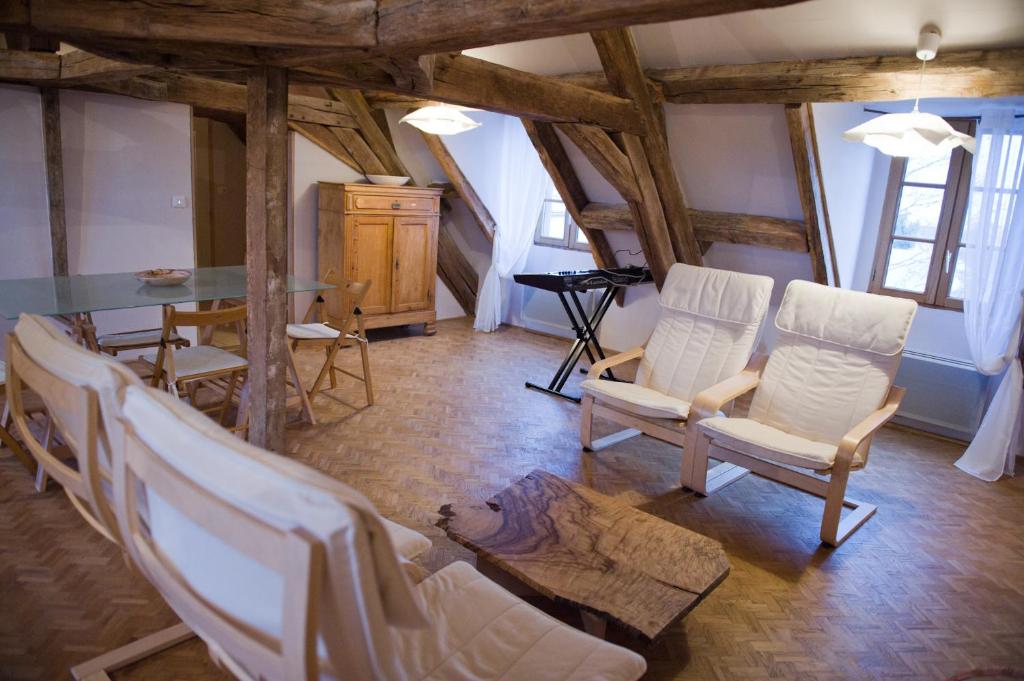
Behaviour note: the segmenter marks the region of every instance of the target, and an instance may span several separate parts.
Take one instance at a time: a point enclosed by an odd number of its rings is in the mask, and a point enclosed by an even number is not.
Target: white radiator
[[[989,378],[977,372],[973,364],[965,361],[906,350],[896,380],[896,385],[907,388],[907,393],[894,420],[916,428],[946,436],[968,441],[972,439],[981,421],[988,396]]]

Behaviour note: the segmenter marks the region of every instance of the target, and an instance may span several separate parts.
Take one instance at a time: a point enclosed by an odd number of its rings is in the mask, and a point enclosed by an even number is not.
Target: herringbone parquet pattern
[[[823,549],[816,540],[822,501],[750,476],[708,499],[698,499],[676,488],[679,452],[651,439],[635,439],[594,455],[582,454],[576,440],[578,406],[522,388],[524,380],[547,380],[564,353],[565,343],[511,328],[489,335],[475,334],[466,319],[439,323],[437,337],[391,335],[370,344],[378,403],[370,409],[354,409],[326,396],[317,400],[319,426],[290,428],[287,453],[364,491],[385,514],[431,536],[435,546],[423,561],[429,569],[472,556],[433,527],[440,504],[484,500],[533,468],[542,468],[621,498],[649,512],[722,541],[730,557],[732,573],[703,604],[650,648],[643,649],[654,679],[943,679],[974,668],[1024,668],[1024,478],[986,485],[952,468],[960,446],[891,427],[878,436],[868,469],[852,476],[851,496],[879,505],[879,513],[838,550]],[[36,496],[24,470],[4,449],[0,463],[0,679],[61,679],[73,664],[174,622],[174,617],[149,587],[125,567],[118,551],[89,530],[57,489]],[[203,646],[193,641],[120,673],[118,679],[225,679],[209,662]],[[333,394],[351,405],[362,405],[361,388],[352,381]],[[302,353],[301,369],[312,375],[321,355]],[[359,357],[350,352],[341,360],[356,369]]]

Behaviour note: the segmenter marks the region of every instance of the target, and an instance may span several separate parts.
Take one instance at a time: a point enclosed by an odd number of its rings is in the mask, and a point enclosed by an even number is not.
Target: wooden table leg
[[[606,619],[589,611],[581,609],[580,612],[584,630],[589,634],[598,638],[603,639],[606,637],[607,623]]]

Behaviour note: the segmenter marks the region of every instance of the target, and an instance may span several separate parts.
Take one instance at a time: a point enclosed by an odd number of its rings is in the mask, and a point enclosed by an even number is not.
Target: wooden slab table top
[[[438,523],[450,538],[474,551],[480,557],[479,566],[493,565],[544,596],[579,607],[587,631],[603,636],[605,622],[615,623],[636,636],[652,641],[693,608],[727,577],[730,565],[720,543],[543,470],[534,471],[482,504],[446,506],[440,510],[444,518]]]

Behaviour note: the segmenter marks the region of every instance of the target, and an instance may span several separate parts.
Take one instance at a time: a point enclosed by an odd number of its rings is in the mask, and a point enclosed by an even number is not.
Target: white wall
[[[4,246],[0,251],[0,278],[19,278],[51,275],[52,271],[42,132],[40,97],[36,88],[0,85],[0,233]],[[6,352],[6,336],[14,327],[14,320],[0,319],[0,351]]]
[[[194,267],[193,222],[191,206],[191,111],[184,105],[147,102],[123,97],[62,90],[60,97],[69,270],[72,275],[132,271],[159,266]],[[34,89],[2,86],[0,90],[0,222],[5,244],[18,244],[0,253],[2,278],[52,275],[39,100]],[[159,326],[159,307],[97,313],[94,317],[100,333]],[[174,195],[186,197],[187,209],[173,209],[171,203]]]

